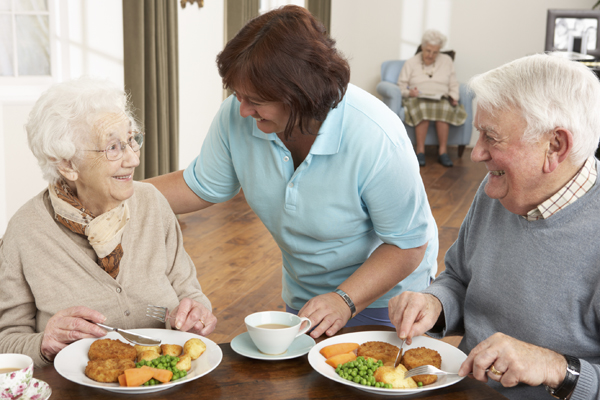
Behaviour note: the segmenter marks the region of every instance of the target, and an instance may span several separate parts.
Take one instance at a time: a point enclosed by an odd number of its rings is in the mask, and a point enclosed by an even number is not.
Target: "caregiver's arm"
[[[215,204],[204,200],[194,193],[186,183],[183,176],[183,170],[179,170],[171,173],[151,178],[144,181],[152,184],[166,197],[172,209],[175,214],[183,214],[203,209]]]
[[[401,281],[411,274],[421,264],[428,244],[413,249],[401,249],[394,245],[384,243],[376,249],[360,268],[359,268],[338,287],[347,293],[354,303],[357,314],[390,290]],[[324,332],[329,336],[333,335],[347,323],[351,316],[350,309],[344,301],[338,294],[332,292],[317,296],[308,301],[298,314],[310,318],[315,327],[311,333],[312,338],[320,337]]]

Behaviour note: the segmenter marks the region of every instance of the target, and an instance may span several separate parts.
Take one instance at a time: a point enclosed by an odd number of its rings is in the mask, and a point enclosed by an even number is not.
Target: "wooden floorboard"
[[[246,331],[244,317],[253,312],[267,310],[285,310],[285,304],[281,298],[282,263],[280,250],[262,223],[247,204],[244,195],[240,193],[228,202],[214,205],[206,210],[179,216],[186,250],[196,265],[199,280],[204,291],[212,302],[214,313],[218,320],[217,329],[208,337],[219,344],[229,342],[237,335]],[[483,178],[487,172],[485,165],[470,162],[470,149],[466,149],[462,158],[458,159],[456,148],[450,147],[449,152],[455,166],[451,168],[444,167],[437,162],[437,148],[427,146],[426,153],[427,166],[421,168],[421,174],[439,233],[438,274],[444,269],[444,254],[457,237],[461,223]],[[461,338],[453,338],[448,341],[456,345]]]

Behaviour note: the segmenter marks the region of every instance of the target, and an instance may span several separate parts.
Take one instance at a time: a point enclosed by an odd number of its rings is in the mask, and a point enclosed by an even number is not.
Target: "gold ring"
[[[494,374],[499,376],[503,375],[503,372],[498,371],[494,366],[493,364],[490,369],[490,372]]]
[[[199,319],[199,321],[204,325],[202,326],[206,327],[206,325],[202,319]]]

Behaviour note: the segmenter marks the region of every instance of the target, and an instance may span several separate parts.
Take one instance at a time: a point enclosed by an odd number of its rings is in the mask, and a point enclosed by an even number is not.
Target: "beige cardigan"
[[[440,53],[436,58],[434,72],[431,78],[423,71],[421,54],[420,52],[405,62],[399,76],[398,84],[402,92],[402,97],[409,97],[409,88],[417,87],[420,92],[430,94],[440,94],[443,96],[448,96],[458,101],[459,99],[459,84],[456,78],[453,61],[451,57],[445,54]],[[425,70],[430,71],[432,66],[428,66]]]
[[[97,257],[86,238],[72,232],[55,221],[47,190],[43,191],[23,206],[10,221],[0,248],[0,353],[20,353],[30,355],[38,367],[46,363],[39,353],[44,329],[48,321],[56,312],[74,306],[82,305],[99,311],[107,317],[105,324],[125,329],[140,328],[164,328],[164,324],[144,315],[148,303],[175,308],[181,299],[189,297],[211,309],[211,304],[200,288],[193,262],[184,250],[182,234],[177,220],[165,198],[150,184],[134,182],[134,195],[127,200],[131,218],[123,233],[122,245],[124,253],[116,281],[96,264]]]

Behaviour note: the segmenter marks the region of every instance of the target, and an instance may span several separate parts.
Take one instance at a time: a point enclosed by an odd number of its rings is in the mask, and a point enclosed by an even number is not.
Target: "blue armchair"
[[[402,98],[401,91],[397,83],[400,72],[404,64],[405,60],[390,60],[382,63],[381,70],[381,81],[377,86],[377,93],[382,96],[384,103],[399,116],[403,122],[405,119],[405,113],[402,103]],[[458,156],[461,158],[466,145],[470,143],[472,133],[473,117],[473,94],[468,91],[465,84],[460,84],[459,92],[460,94],[459,104],[463,105],[467,114],[467,119],[463,125],[459,126],[454,126],[450,125],[448,139],[448,145],[458,145]],[[427,145],[439,145],[435,128],[435,124],[430,124],[427,133],[425,143]],[[414,127],[409,126],[405,124],[408,135],[414,145],[416,144]]]

